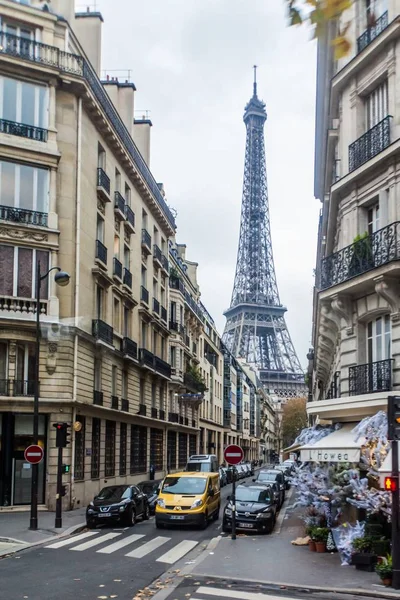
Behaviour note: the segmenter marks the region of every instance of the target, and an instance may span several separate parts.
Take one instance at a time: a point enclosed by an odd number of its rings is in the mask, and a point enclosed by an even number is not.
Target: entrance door
[[[22,455],[22,458],[13,458],[13,469],[12,476],[13,480],[12,487],[13,492],[12,497],[12,505],[23,505],[30,504],[31,500],[32,465],[26,462]],[[44,483],[44,460],[39,464],[38,479],[38,503],[43,505],[44,501],[43,495]]]

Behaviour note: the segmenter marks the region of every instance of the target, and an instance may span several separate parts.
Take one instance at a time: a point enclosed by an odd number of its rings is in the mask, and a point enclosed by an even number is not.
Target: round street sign
[[[225,448],[224,453],[224,458],[226,462],[230,465],[236,465],[240,463],[244,458],[244,454],[243,450],[240,446],[236,445],[230,445]]]
[[[26,448],[24,453],[24,457],[27,462],[31,464],[37,464],[41,462],[43,458],[44,454],[44,452],[42,448],[38,445],[30,445],[30,446]]]

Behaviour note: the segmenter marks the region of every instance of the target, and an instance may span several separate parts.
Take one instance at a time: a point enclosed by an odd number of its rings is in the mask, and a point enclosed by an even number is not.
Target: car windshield
[[[109,486],[111,487],[106,487],[102,489],[98,495],[96,496],[96,500],[113,501],[118,501],[129,498],[131,497],[130,488],[126,486]]]
[[[275,481],[278,475],[277,473],[260,473],[258,477],[258,480],[261,481]]]
[[[247,502],[263,503],[270,502],[270,494],[269,490],[262,490],[255,488],[244,488],[238,487],[236,491],[236,501]]]
[[[138,488],[139,487],[145,495],[151,495],[155,494],[159,485],[159,482],[148,482],[150,483],[139,484]]]
[[[206,472],[210,471],[210,463],[206,462],[193,462],[189,462],[187,466],[187,471],[190,472],[190,471],[195,472]]]
[[[176,494],[185,495],[196,495],[204,493],[207,482],[207,478],[193,477],[166,477],[163,484],[162,491],[164,493]]]

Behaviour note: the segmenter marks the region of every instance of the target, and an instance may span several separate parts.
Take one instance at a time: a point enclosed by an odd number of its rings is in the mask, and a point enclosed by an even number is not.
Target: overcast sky
[[[275,266],[281,301],[288,308],[287,323],[301,363],[305,366],[311,335],[312,292],[319,204],[313,197],[313,161],[316,47],[307,30],[287,27],[284,0],[147,0],[97,0],[97,8],[104,16],[102,69],[130,69],[136,88],[136,110],[148,110],[153,123],[152,134],[151,168],[157,181],[164,183],[169,205],[177,210],[178,242],[187,244],[187,258],[199,263],[198,276],[204,303],[222,334],[225,322],[223,312],[230,304],[236,261],[239,230],[245,143],[244,108],[252,93],[253,64],[258,64],[258,94],[266,103],[268,118],[265,128],[268,186]]]

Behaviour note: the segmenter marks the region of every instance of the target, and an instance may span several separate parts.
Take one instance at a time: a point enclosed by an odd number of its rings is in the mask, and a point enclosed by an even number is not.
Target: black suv
[[[285,493],[286,485],[284,475],[280,470],[271,469],[269,470],[264,470],[260,471],[256,479],[252,479],[256,483],[277,483],[279,487],[280,494],[278,508],[279,509],[282,505],[285,499]]]
[[[272,490],[269,486],[252,484],[240,484],[236,490],[236,528],[239,530],[247,530],[265,533],[272,533],[276,520],[276,515],[277,509]],[[232,508],[231,497],[228,495],[228,503],[224,510],[222,528],[223,532],[231,531],[232,527]]]
[[[150,518],[150,511],[147,496],[135,485],[116,485],[103,488],[97,496],[89,504],[86,511],[86,517],[87,527],[94,528],[99,524],[103,524],[109,521],[117,521],[127,526],[134,526],[137,517],[141,517],[145,520]]]

